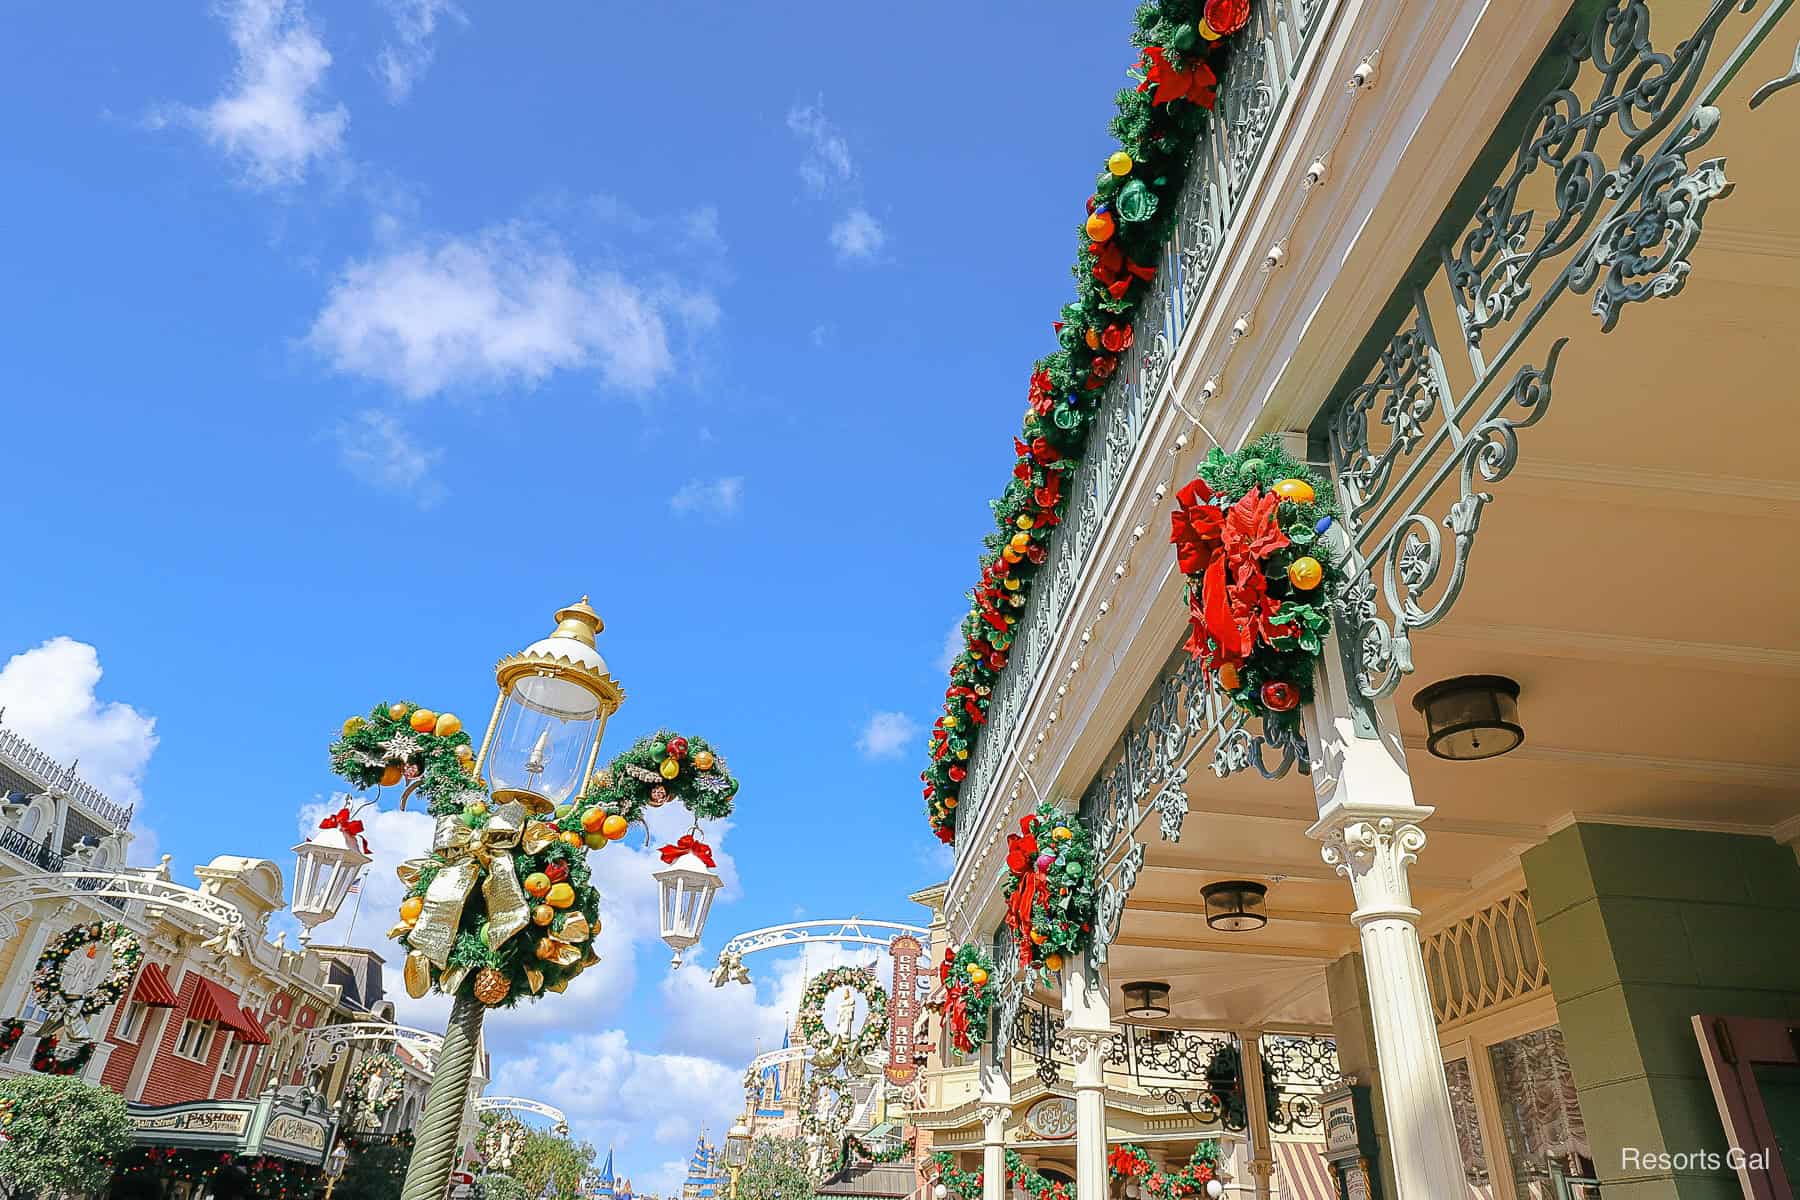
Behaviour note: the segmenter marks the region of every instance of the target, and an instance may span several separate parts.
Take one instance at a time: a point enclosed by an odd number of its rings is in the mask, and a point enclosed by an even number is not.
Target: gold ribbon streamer
[[[433,848],[441,865],[425,893],[423,909],[409,936],[410,948],[443,970],[453,948],[467,898],[479,880],[488,909],[487,942],[495,950],[530,924],[529,906],[518,876],[512,851],[519,845],[526,818],[523,806],[512,801],[495,809],[481,829],[471,829],[455,817],[439,818]],[[422,868],[436,864],[431,860],[411,860],[397,869],[402,882],[416,883]]]

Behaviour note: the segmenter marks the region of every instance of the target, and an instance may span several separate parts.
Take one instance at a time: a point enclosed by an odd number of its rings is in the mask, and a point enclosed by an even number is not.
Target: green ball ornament
[[[1127,183],[1118,196],[1116,207],[1120,215],[1128,221],[1139,222],[1150,219],[1157,211],[1158,197],[1143,181],[1134,179]]]
[[[1190,24],[1183,24],[1177,29],[1170,42],[1170,48],[1180,52],[1191,51],[1199,41],[1199,36],[1197,26]]]
[[[1247,458],[1242,464],[1241,469],[1243,474],[1254,478],[1263,470],[1265,463],[1259,458]]]
[[[665,743],[661,741],[655,741],[650,747],[652,754],[659,758],[665,757],[667,748]]]

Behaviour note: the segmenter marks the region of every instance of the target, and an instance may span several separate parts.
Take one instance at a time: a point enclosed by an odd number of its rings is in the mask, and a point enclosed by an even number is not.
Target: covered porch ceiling
[[[1555,341],[1565,337],[1548,414],[1519,433],[1518,467],[1488,490],[1461,597],[1441,624],[1414,633],[1415,670],[1394,695],[1417,800],[1437,808],[1411,881],[1428,928],[1466,909],[1473,893],[1518,877],[1520,853],[1575,819],[1664,824],[1800,839],[1800,702],[1793,687],[1800,675],[1800,472],[1796,472],[1796,355],[1800,350],[1800,182],[1787,144],[1800,117],[1800,88],[1776,94],[1759,113],[1746,112],[1751,92],[1792,69],[1793,39],[1777,29],[1722,96],[1719,132],[1689,163],[1720,157],[1734,189],[1709,207],[1681,294],[1626,305],[1615,330],[1603,334],[1589,296],[1565,295],[1528,337],[1514,363],[1543,366]],[[1270,783],[1249,772],[1223,781],[1197,768],[1185,786],[1191,806],[1178,844],[1147,834],[1148,854],[1110,954],[1115,1013],[1123,1010],[1122,984],[1140,978],[1171,983],[1172,1025],[1328,1027],[1325,965],[1356,946],[1349,884],[1326,867],[1305,831],[1317,814],[1310,780],[1295,774]],[[1525,745],[1502,757],[1473,763],[1432,758],[1412,698],[1421,687],[1460,674],[1500,674],[1518,681]],[[1217,933],[1204,923],[1201,886],[1233,877],[1268,883],[1269,925],[1254,933]],[[1455,391],[1474,379],[1448,292],[1438,289],[1427,304]],[[1539,171],[1521,192],[1538,232],[1555,209],[1552,171]],[[1704,5],[1689,0],[1656,8],[1661,30],[1692,28]],[[1415,509],[1440,524],[1461,490],[1451,486]],[[1563,263],[1553,260],[1534,279],[1533,303]],[[1502,325],[1483,342],[1490,359],[1514,328]],[[1371,449],[1379,453],[1389,433],[1371,412]]]

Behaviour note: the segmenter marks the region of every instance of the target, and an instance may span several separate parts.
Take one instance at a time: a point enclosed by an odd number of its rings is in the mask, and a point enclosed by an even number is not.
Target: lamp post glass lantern
[[[729,1130],[726,1140],[726,1164],[735,1170],[741,1170],[747,1162],[750,1145],[750,1131],[741,1118]]]
[[[328,1156],[324,1165],[325,1174],[333,1180],[341,1177],[347,1164],[348,1152],[344,1143],[339,1140]]]
[[[496,804],[518,801],[532,814],[545,814],[567,800],[592,773],[606,720],[621,705],[623,693],[596,649],[595,638],[605,625],[584,598],[554,614],[558,624],[552,634],[498,663],[495,676],[501,692],[478,762],[478,770],[488,781]]]
[[[339,912],[353,882],[372,858],[361,850],[355,835],[338,828],[316,830],[307,840],[292,848],[296,863],[290,910],[302,926],[301,939],[303,944],[309,942],[316,926],[331,919]]]
[[[652,874],[659,884],[661,937],[673,949],[672,968],[681,966],[683,952],[699,942],[714,895],[722,885],[722,877],[691,852],[682,855],[669,865]]]

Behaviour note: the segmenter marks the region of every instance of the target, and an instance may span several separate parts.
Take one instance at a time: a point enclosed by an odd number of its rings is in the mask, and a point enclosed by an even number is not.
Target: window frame
[[[179,1028],[172,1052],[178,1057],[192,1062],[203,1063],[207,1062],[212,1048],[214,1035],[217,1029],[217,1023],[187,1016]],[[202,1031],[197,1052],[183,1048],[187,1042],[189,1028],[197,1026]]]

